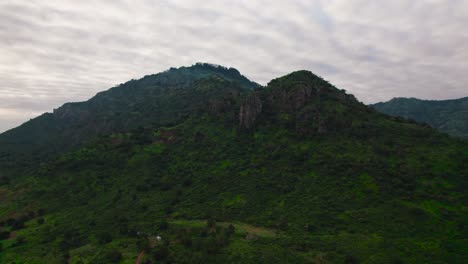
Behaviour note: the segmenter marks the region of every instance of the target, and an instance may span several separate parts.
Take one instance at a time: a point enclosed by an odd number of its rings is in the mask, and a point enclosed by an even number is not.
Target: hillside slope
[[[195,88],[203,85],[207,78],[218,78],[224,81],[222,87],[235,87],[235,93],[239,94],[259,87],[259,85],[250,81],[239,73],[236,69],[202,63],[198,63],[190,67],[173,68],[169,70],[158,74],[146,76],[139,80],[133,80],[98,94],[86,102],[68,103],[50,113],[46,113],[16,128],[0,134],[0,166],[5,169],[18,167],[19,160],[25,166],[43,161],[47,157],[54,157],[59,154],[78,147],[99,135],[108,134],[112,132],[125,132],[138,127],[167,125],[179,122],[195,111],[209,102],[210,98],[221,90],[212,88],[208,93]]]
[[[422,100],[414,98],[395,98],[387,102],[383,102],[372,105],[371,106],[383,113],[395,116],[399,116],[412,119],[417,121],[426,123],[441,131],[457,137],[468,139],[468,97],[458,99],[437,101],[431,100]]]
[[[144,258],[159,263],[463,263],[467,258],[467,209],[468,143],[442,134],[426,126],[381,114],[308,71],[298,71],[272,81],[266,87],[245,93],[243,87],[222,77],[206,78],[191,88],[209,103],[198,106],[185,117],[163,125],[155,124],[125,132],[114,132],[94,139],[81,148],[65,154],[34,171],[0,187],[1,200],[0,211],[2,248],[1,263],[134,263],[139,253],[145,251]],[[168,101],[168,107],[172,109],[176,102]]]

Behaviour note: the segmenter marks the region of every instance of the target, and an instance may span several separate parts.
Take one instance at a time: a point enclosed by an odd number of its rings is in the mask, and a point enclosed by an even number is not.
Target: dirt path
[[[156,237],[151,237],[147,238],[149,239],[149,246],[148,250],[152,249],[153,248],[157,245],[158,241],[157,242]],[[145,250],[142,250],[139,254],[137,259],[136,264],[140,264],[141,261],[145,253]]]
[[[135,264],[140,264],[141,260],[143,257],[145,253],[144,249],[143,251],[140,252],[137,259]]]

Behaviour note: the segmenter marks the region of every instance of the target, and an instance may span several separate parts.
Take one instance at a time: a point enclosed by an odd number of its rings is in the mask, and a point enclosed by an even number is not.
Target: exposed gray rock
[[[262,103],[260,98],[258,94],[256,93],[252,93],[243,101],[240,107],[239,119],[240,123],[240,127],[243,128],[249,129],[253,127],[258,116],[261,113],[262,109]]]

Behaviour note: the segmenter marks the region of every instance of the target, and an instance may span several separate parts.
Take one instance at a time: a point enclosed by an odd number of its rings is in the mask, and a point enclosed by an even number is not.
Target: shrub
[[[235,232],[235,227],[231,224],[230,224],[227,229],[227,233],[230,235],[234,234]]]
[[[115,250],[110,250],[112,251],[107,252],[105,257],[107,261],[109,261],[111,263],[118,263],[123,259],[122,255],[119,251]]]
[[[344,264],[358,264],[359,262],[359,260],[354,256],[350,255],[346,255],[344,260]]]
[[[105,232],[98,234],[97,239],[100,244],[106,244],[112,241],[112,239],[113,239],[111,234],[106,232]]]
[[[161,261],[166,259],[169,255],[169,249],[167,245],[165,244],[161,245],[159,245],[154,248],[152,252],[152,255],[155,261]]]
[[[4,240],[8,238],[9,238],[10,232],[6,231],[2,231],[1,233],[0,231],[0,240]]]
[[[12,244],[12,247],[23,245],[26,241],[25,237],[21,236],[19,236],[15,239],[17,240]]]
[[[209,218],[207,221],[207,227],[212,228],[216,226],[216,222],[213,218]]]
[[[147,237],[141,237],[137,240],[136,244],[137,248],[141,251],[149,249],[150,247],[149,241]]]
[[[161,220],[159,224],[159,226],[158,224],[160,230],[167,230],[169,226],[169,223],[165,220]]]
[[[1,176],[0,179],[0,185],[6,185],[10,183],[10,178],[6,176]]]

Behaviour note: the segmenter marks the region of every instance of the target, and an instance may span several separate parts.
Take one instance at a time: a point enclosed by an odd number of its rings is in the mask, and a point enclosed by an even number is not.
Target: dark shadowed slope
[[[250,81],[239,73],[236,69],[208,64],[199,63],[189,67],[174,68],[158,74],[146,76],[142,79],[130,81],[98,94],[86,102],[68,103],[50,113],[46,113],[16,128],[0,134],[0,165],[5,169],[18,166],[20,162],[27,164],[36,163],[50,157],[79,146],[96,136],[116,132],[124,132],[138,127],[167,125],[179,122],[208,103],[215,94],[229,92],[239,94],[259,87],[259,85]],[[211,87],[203,84],[213,78],[218,79],[210,83]]]
[[[387,102],[383,102],[371,105],[380,112],[394,116],[399,116],[426,123],[435,128],[441,131],[449,134],[455,136],[468,139],[468,97],[458,99],[437,101],[433,100],[422,100],[414,98],[395,98]]]

